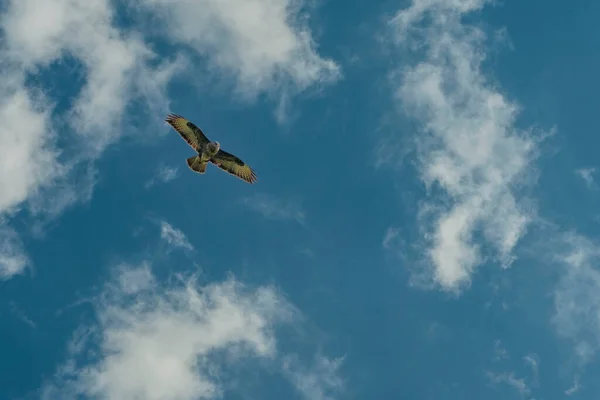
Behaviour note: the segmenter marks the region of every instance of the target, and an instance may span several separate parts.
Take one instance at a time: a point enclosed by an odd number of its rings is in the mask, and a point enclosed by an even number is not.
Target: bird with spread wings
[[[199,127],[181,116],[174,114],[170,114],[166,117],[165,121],[173,127],[180,135],[198,154],[186,160],[189,168],[197,173],[204,174],[208,163],[212,163],[223,170],[251,184],[257,182],[257,176],[253,170],[239,158],[231,154],[220,149],[219,142],[209,140]]]

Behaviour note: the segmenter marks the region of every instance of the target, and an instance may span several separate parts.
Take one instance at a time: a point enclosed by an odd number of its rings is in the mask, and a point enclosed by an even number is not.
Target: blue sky
[[[0,399],[105,399],[109,400],[266,399],[595,399],[599,396],[600,292],[596,114],[599,63],[596,21],[600,6],[594,2],[449,0],[376,1],[200,0],[17,0],[3,2],[0,98],[0,340]],[[206,175],[194,174],[184,163],[194,152],[163,120],[170,111],[185,116],[256,170],[259,183],[247,184],[209,165]]]

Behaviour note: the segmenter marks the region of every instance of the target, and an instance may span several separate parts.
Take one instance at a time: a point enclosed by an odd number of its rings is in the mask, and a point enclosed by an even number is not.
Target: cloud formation
[[[597,243],[581,235],[570,233],[563,236],[563,243],[554,243],[555,260],[563,269],[561,278],[554,293],[554,304],[555,310],[552,321],[559,335],[570,340],[574,347],[576,365],[583,366],[592,360],[600,348],[600,272],[595,266],[600,258],[600,251]]]
[[[340,68],[334,61],[320,56],[310,30],[306,24],[306,14],[301,12],[308,6],[304,1],[282,0],[201,0],[197,1],[181,0],[129,0],[134,4],[152,13],[161,23],[162,32],[171,38],[173,42],[191,47],[199,54],[207,57],[211,66],[219,71],[225,71],[236,79],[237,93],[250,98],[264,91],[290,89],[295,92],[304,90],[312,86],[336,81],[340,74]]]
[[[482,8],[487,1],[439,0],[414,0],[409,7],[400,11],[391,22],[397,43],[404,48],[418,53],[420,61],[410,65],[399,72],[400,82],[396,95],[405,112],[421,124],[416,138],[417,158],[420,176],[431,196],[421,207],[421,226],[427,241],[427,263],[430,267],[432,279],[444,289],[455,291],[468,284],[475,268],[487,261],[498,261],[505,266],[512,263],[512,250],[525,232],[531,218],[530,214],[520,205],[517,190],[527,173],[535,154],[535,141],[528,132],[522,132],[514,125],[518,107],[511,102],[488,81],[482,71],[481,64],[485,56],[485,34],[476,27],[463,25],[462,17]],[[475,243],[475,235],[482,237],[492,256],[488,260],[483,254],[483,246]]]
[[[161,238],[165,241],[170,245],[174,247],[180,247],[187,250],[193,250],[194,248],[189,241],[184,233],[180,230],[174,227],[166,221],[161,221]]]
[[[179,168],[177,167],[161,164],[157,169],[155,176],[146,182],[145,188],[149,188],[160,183],[165,183],[169,182],[173,180],[177,177],[179,172]]]
[[[595,184],[594,175],[596,172],[596,168],[583,168],[575,171],[575,172],[585,183],[587,187],[591,189],[595,187]]]
[[[23,246],[18,236],[13,230],[8,227],[3,227],[0,223],[0,280],[6,280],[23,273],[30,264],[30,261],[23,248]]]
[[[199,1],[128,0],[123,8],[108,0],[9,0],[4,6],[0,22],[3,39],[0,49],[0,67],[3,77],[0,87],[0,113],[3,123],[0,129],[0,217],[26,209],[35,214],[58,215],[63,209],[80,200],[85,201],[91,197],[96,176],[93,165],[105,149],[148,119],[133,117],[149,111],[151,115],[162,114],[168,110],[167,84],[184,71],[207,73],[200,67],[190,69],[189,59],[200,54],[208,60],[215,76],[233,79],[239,92],[254,96],[265,92],[288,96],[325,82],[335,81],[340,69],[333,61],[320,57],[310,31],[304,22],[303,3],[283,0],[227,2]],[[170,53],[157,55],[153,45],[157,32],[160,38],[179,45],[168,48]],[[2,259],[15,269],[17,249],[3,250]],[[142,10],[149,12],[156,23],[148,25],[135,18]],[[123,12],[134,23],[126,26],[118,23]],[[163,171],[160,178],[165,181],[173,178],[173,171]],[[60,73],[68,73],[68,83],[60,79]],[[9,219],[2,219],[2,226],[8,228]]]
[[[233,278],[222,282],[200,285],[194,277],[181,278],[171,283],[160,283],[152,274],[150,264],[146,262],[139,266],[121,265],[95,301],[96,322],[90,326],[78,328],[71,342],[69,359],[60,367],[54,380],[43,387],[42,394],[43,399],[90,397],[117,400],[140,398],[151,400],[188,399],[218,399],[228,390],[226,379],[229,370],[253,359],[278,360],[276,329],[278,325],[292,322],[296,317],[297,310],[272,286],[249,288]],[[299,367],[294,371],[284,362],[284,374],[303,396],[323,393],[338,388],[340,380],[336,375],[339,362],[320,358],[315,369]],[[333,399],[322,395],[319,399]]]

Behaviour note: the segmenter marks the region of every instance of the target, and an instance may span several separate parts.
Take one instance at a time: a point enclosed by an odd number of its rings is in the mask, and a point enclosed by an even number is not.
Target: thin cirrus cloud
[[[525,233],[532,216],[521,205],[515,186],[523,183],[535,156],[536,142],[529,132],[520,131],[514,124],[518,109],[487,80],[481,69],[485,51],[484,33],[476,27],[463,25],[462,16],[481,9],[487,1],[430,0],[415,1],[408,7],[398,12],[391,22],[397,45],[420,52],[421,60],[401,70],[396,76],[400,78],[396,94],[397,99],[408,115],[419,122],[421,131],[416,139],[417,163],[420,177],[431,194],[421,207],[420,220],[421,228],[426,234],[427,278],[446,290],[456,291],[469,284],[474,270],[485,261],[480,244],[475,243],[474,236],[480,234],[489,248],[494,250],[494,257],[504,265],[511,264],[513,248]]]
[[[228,2],[228,7],[219,2],[163,2],[159,0],[130,0],[128,4],[142,6],[117,8],[110,0],[11,0],[5,6],[0,21],[3,37],[0,55],[3,77],[0,87],[0,116],[3,122],[0,131],[0,216],[10,216],[27,205],[34,214],[45,213],[55,215],[77,201],[85,201],[91,197],[96,175],[92,173],[81,174],[81,168],[89,168],[108,146],[118,141],[132,122],[122,119],[131,106],[143,104],[152,114],[166,112],[169,102],[166,85],[189,67],[188,56],[199,53],[207,58],[215,71],[233,78],[240,93],[255,94],[286,89],[286,96],[315,85],[335,80],[340,70],[336,63],[320,56],[310,32],[296,8],[301,2],[276,1]],[[164,57],[155,54],[147,36],[146,25],[117,26],[116,14],[140,10],[155,12],[165,20],[164,36],[188,46]],[[75,94],[46,89],[54,84],[43,72],[49,71],[53,69],[74,68],[70,86],[59,85],[58,89],[74,90]],[[56,104],[67,95],[73,98],[66,111],[57,109]],[[14,246],[2,259],[23,260],[27,255],[12,256],[20,249]],[[12,262],[5,271],[22,272],[25,264]],[[2,218],[2,228],[10,229],[10,220]],[[69,148],[59,148],[58,142],[68,144]],[[72,60],[75,67],[65,64],[64,60]],[[206,26],[197,22],[205,17]]]

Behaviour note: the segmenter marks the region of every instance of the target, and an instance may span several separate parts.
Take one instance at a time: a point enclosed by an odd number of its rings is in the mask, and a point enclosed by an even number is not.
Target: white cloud
[[[339,77],[339,68],[333,60],[323,58],[317,53],[316,46],[310,30],[305,22],[305,15],[300,12],[307,2],[292,0],[201,0],[197,1],[183,0],[130,0],[132,4],[142,7],[152,12],[163,24],[163,31],[176,42],[190,46],[202,55],[207,56],[211,65],[221,71],[227,71],[236,78],[238,93],[250,98],[264,91],[288,89],[300,91],[319,84],[331,82]]]
[[[397,242],[398,238],[399,240],[400,231],[398,228],[390,227],[386,230],[382,244],[382,245],[384,249],[390,249],[393,247],[393,243]]]
[[[576,174],[581,178],[582,178],[586,185],[590,189],[595,187],[594,175],[596,171],[596,168],[583,168],[575,171]]]
[[[565,269],[554,293],[554,304],[555,310],[552,321],[559,335],[568,339],[573,343],[577,364],[583,366],[592,359],[600,347],[600,272],[595,266],[600,258],[600,248],[597,243],[577,234],[567,234],[563,243],[565,247],[560,247],[555,243],[552,250],[557,254],[556,259]]]
[[[513,371],[505,371],[501,372],[495,371],[485,371],[486,376],[493,385],[504,384],[517,391],[522,398],[534,398],[531,393],[539,387],[539,371],[540,359],[538,355],[534,353],[529,353],[522,357],[522,361],[531,371],[528,377],[517,377],[517,373]],[[495,363],[499,363],[506,364],[511,357],[510,353],[502,344],[501,340],[494,340],[494,356],[491,360]]]
[[[78,0],[13,0],[4,5],[4,12],[0,18],[3,39],[0,55],[3,78],[0,88],[0,116],[3,122],[0,133],[0,215],[14,213],[28,200],[32,214],[46,213],[53,216],[69,205],[80,199],[89,200],[93,186],[94,174],[80,174],[81,166],[94,161],[106,146],[119,137],[121,117],[132,100],[143,97],[155,105],[163,95],[163,87],[173,71],[169,64],[149,65],[154,55],[141,40],[114,27],[112,3],[107,0],[82,1]],[[69,55],[81,64],[83,86],[66,114],[56,115],[55,103],[58,99],[50,98],[45,82],[40,86],[39,73]],[[13,256],[22,249],[9,249],[5,244],[2,248],[4,269],[22,269],[24,256]],[[76,74],[70,83],[68,90],[79,85]],[[69,146],[60,150],[56,147],[59,140]],[[63,96],[69,92],[58,93]]]
[[[516,377],[514,372],[507,372],[499,373],[487,372],[486,374],[488,378],[493,384],[497,385],[502,383],[507,385],[515,390],[523,397],[527,396],[532,392],[528,385],[525,379]]]
[[[218,399],[227,391],[227,370],[247,364],[251,359],[278,360],[276,329],[279,324],[293,321],[298,313],[273,286],[250,288],[231,278],[223,282],[200,286],[194,278],[181,277],[169,284],[160,284],[151,274],[147,263],[140,267],[119,267],[115,281],[109,282],[94,303],[97,317],[96,323],[88,328],[78,329],[70,346],[70,357],[60,368],[54,380],[43,388],[43,398],[71,399],[80,396],[118,400],[141,398],[150,400],[189,399]],[[292,383],[297,386],[303,378],[307,383],[299,389],[302,393],[320,393],[319,385],[337,385],[336,364],[320,358],[315,371],[325,373],[322,384],[309,378],[317,373],[299,368],[303,373],[294,373]],[[132,276],[134,281],[143,283],[131,290]]]
[[[128,265],[121,265],[118,269],[118,278],[117,280],[119,289],[126,295],[130,295],[149,290],[156,284],[154,276],[151,270],[150,263],[144,262],[138,267],[132,267]]]
[[[41,186],[48,184],[61,173],[61,168],[56,159],[57,155],[53,142],[54,136],[48,123],[48,114],[47,107],[42,101],[38,105],[32,97],[33,93],[22,86],[22,82],[14,83],[10,78],[20,79],[22,78],[9,75],[9,82],[4,81],[0,83],[0,118],[3,122],[0,128],[0,214],[12,211]]]
[[[3,227],[0,220],[0,280],[6,280],[23,273],[30,264],[30,259],[25,253],[21,242],[17,234],[10,228],[5,226]]]
[[[314,365],[310,368],[306,368],[299,364],[296,358],[287,356],[284,360],[283,369],[297,390],[308,400],[333,400],[336,396],[343,389],[344,384],[339,375],[338,370],[343,362],[343,358],[331,360],[324,357],[320,356],[315,358]]]
[[[532,372],[531,385],[534,386],[539,386],[539,371],[540,359],[538,355],[534,353],[530,353],[523,357],[524,362],[530,367]]]
[[[508,350],[503,346],[501,341],[499,340],[495,340],[494,343],[494,361],[498,361],[506,359],[509,359],[510,357]]]
[[[564,391],[565,395],[570,396],[578,392],[582,387],[579,381],[579,378],[576,377],[573,382],[572,386],[566,390]]]
[[[10,305],[11,311],[14,315],[16,317],[24,323],[32,328],[36,328],[37,326],[35,322],[30,318],[27,315],[14,301],[10,301],[9,303]]]
[[[146,188],[149,188],[159,183],[165,183],[169,182],[173,180],[177,177],[179,170],[177,167],[173,167],[165,165],[160,165],[157,170],[156,176],[149,180],[145,185]]]
[[[140,98],[148,100],[149,104],[160,104],[161,110],[166,110],[164,87],[178,67],[168,61],[156,64],[156,56],[145,42],[136,35],[115,26],[113,4],[107,0],[84,1],[78,0],[55,0],[49,1],[33,0],[11,1],[2,19],[2,27],[5,33],[5,45],[3,55],[15,70],[23,70],[34,74],[53,63],[69,55],[82,64],[83,84],[66,119],[67,125],[76,133],[74,137],[87,151],[86,156],[95,156],[121,135],[120,123],[127,106],[134,100]],[[50,111],[51,105],[47,104],[46,112]],[[20,90],[26,90],[23,82]]]
[[[187,250],[193,250],[194,248],[189,241],[184,233],[180,230],[174,227],[165,221],[161,221],[161,238],[165,241],[170,245],[176,247],[180,247]]]
[[[105,148],[142,123],[149,124],[160,121],[162,117],[139,118],[137,111],[148,108],[152,115],[162,115],[168,108],[166,86],[176,74],[191,66],[183,55],[190,47],[182,46],[159,58],[148,43],[154,32],[147,31],[148,25],[140,25],[118,26],[115,3],[109,0],[10,0],[4,4],[0,25],[3,35],[0,50],[0,67],[3,77],[0,87],[0,116],[3,122],[0,132],[0,215],[13,213],[27,203],[32,214],[58,215],[66,207],[80,200],[85,201],[91,197],[95,179],[93,164]],[[321,58],[296,3],[284,0],[239,2],[139,0],[139,5],[157,12],[164,24],[164,34],[178,42],[189,45],[207,57],[216,70],[233,74],[243,94],[278,91],[286,96],[338,77],[338,67],[334,62]],[[69,82],[53,83],[54,71],[69,69]],[[135,7],[120,7],[126,14],[140,9]],[[172,174],[167,171],[159,179],[172,180]]]
[[[275,220],[294,220],[303,225],[305,221],[305,213],[300,203],[297,201],[290,199],[282,199],[266,194],[256,194],[254,195],[243,199],[243,203],[249,208],[264,216],[265,218]]]
[[[428,263],[431,267],[433,278],[443,289],[456,291],[470,283],[471,273],[486,260],[482,253],[482,244],[494,250],[495,257],[505,266],[511,264],[513,248],[524,234],[532,216],[519,205],[519,199],[515,192],[530,170],[536,143],[526,132],[521,132],[515,127],[516,107],[486,79],[481,68],[485,53],[483,32],[476,27],[463,25],[461,19],[468,13],[479,10],[487,2],[474,0],[414,0],[410,7],[400,11],[392,21],[398,43],[418,51],[425,59],[402,70],[397,96],[407,114],[421,123],[421,130],[416,138],[420,176],[431,193],[431,200],[422,206],[422,229],[426,232]],[[476,245],[474,236],[480,234],[485,241]]]

